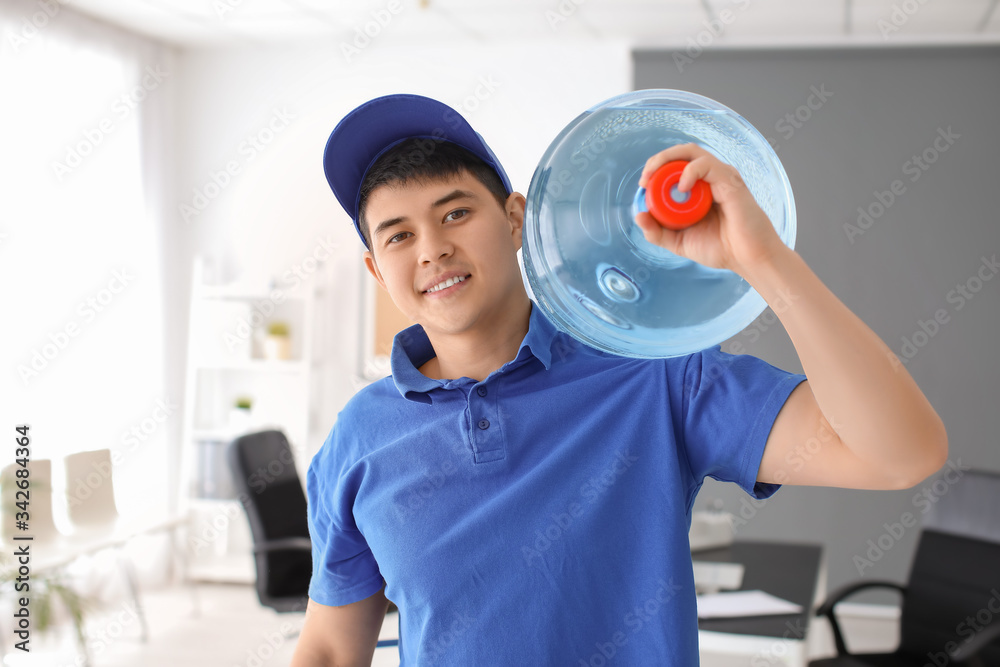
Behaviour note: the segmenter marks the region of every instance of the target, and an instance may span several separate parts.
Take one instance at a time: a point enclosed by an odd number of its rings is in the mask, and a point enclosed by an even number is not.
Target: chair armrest
[[[1000,637],[1000,621],[996,621],[986,626],[969,639],[961,643],[950,655],[952,660],[959,663],[975,660],[978,653],[984,648]],[[977,664],[975,661],[969,664]]]
[[[846,647],[839,624],[833,612],[835,605],[857,592],[871,588],[889,588],[897,590],[902,594],[906,595],[906,587],[896,582],[875,580],[876,581],[864,581],[846,585],[832,592],[828,597],[816,610],[816,616],[826,616],[831,626],[838,657],[851,655]]]
[[[311,539],[303,537],[292,537],[266,541],[254,544],[253,549],[253,553],[259,553],[280,550],[311,550]]]

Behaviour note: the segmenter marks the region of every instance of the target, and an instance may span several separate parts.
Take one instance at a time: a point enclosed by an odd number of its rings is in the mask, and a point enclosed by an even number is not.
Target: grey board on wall
[[[707,96],[735,109],[771,141],[789,176],[796,203],[798,226],[796,249],[822,281],[899,356],[944,421],[949,434],[951,463],[1000,471],[1000,269],[993,264],[1000,249],[1000,47],[995,46],[840,48],[706,51],[686,60],[684,50],[635,50],[634,88],[676,88]],[[727,510],[740,515],[737,538],[819,542],[825,544],[829,589],[860,578],[906,581],[920,529],[895,527],[907,513],[919,521],[929,503],[949,488],[940,472],[911,490],[873,491],[787,486],[758,508],[734,485],[707,480],[695,508],[720,498]],[[794,347],[770,309],[750,327],[722,345],[723,351],[750,353],[788,371],[803,372]],[[857,601],[894,603],[894,593],[858,595]],[[872,218],[860,220],[859,206]]]

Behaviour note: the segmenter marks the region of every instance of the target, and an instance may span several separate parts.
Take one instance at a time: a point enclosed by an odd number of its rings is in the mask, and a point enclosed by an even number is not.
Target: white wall
[[[250,271],[280,277],[322,245],[336,246],[331,272],[334,282],[333,298],[324,306],[336,312],[335,328],[328,341],[318,341],[322,352],[330,352],[322,410],[307,448],[311,455],[319,447],[340,408],[354,392],[362,245],[350,221],[327,186],[321,165],[326,140],[337,121],[358,104],[385,93],[410,92],[437,98],[460,111],[495,150],[517,190],[525,194],[536,163],[552,138],[571,120],[594,103],[632,89],[631,55],[627,43],[589,41],[556,45],[533,41],[481,47],[467,43],[452,47],[373,44],[348,60],[338,44],[231,51],[184,51],[178,59],[175,228],[179,249],[169,285],[187,295],[193,253],[215,256],[226,278]],[[174,340],[182,341],[188,312],[173,313]],[[267,141],[271,124],[274,138],[258,152],[246,141],[250,134]],[[239,167],[227,182],[226,165]],[[197,201],[197,191],[215,198]],[[178,368],[174,386],[183,386]]]

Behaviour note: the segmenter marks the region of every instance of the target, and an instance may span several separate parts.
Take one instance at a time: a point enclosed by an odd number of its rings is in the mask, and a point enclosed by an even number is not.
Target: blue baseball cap
[[[508,193],[512,192],[510,181],[495,155],[483,139],[459,113],[447,105],[427,97],[411,94],[394,94],[373,99],[357,107],[341,120],[331,133],[325,148],[323,161],[326,178],[338,201],[352,219],[359,236],[365,242],[359,226],[359,210],[361,185],[368,171],[376,160],[389,149],[404,140],[412,138],[423,138],[435,142],[447,141],[467,149],[496,171]],[[434,144],[428,144],[429,151]]]

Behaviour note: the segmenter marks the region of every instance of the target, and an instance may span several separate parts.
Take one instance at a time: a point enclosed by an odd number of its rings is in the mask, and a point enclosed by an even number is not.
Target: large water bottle
[[[748,326],[766,307],[766,301],[744,280],[732,271],[708,268],[647,242],[633,218],[646,204],[645,192],[637,184],[647,158],[673,145],[694,142],[737,170],[786,245],[793,249],[796,230],[794,202],[788,178],[778,158],[766,139],[740,115],[714,100],[685,91],[658,89],[635,91],[606,100],[578,116],[554,140],[544,154],[529,184],[522,255],[526,274],[537,303],[557,327],[586,344],[622,356],[652,358],[689,354],[724,341]]]

